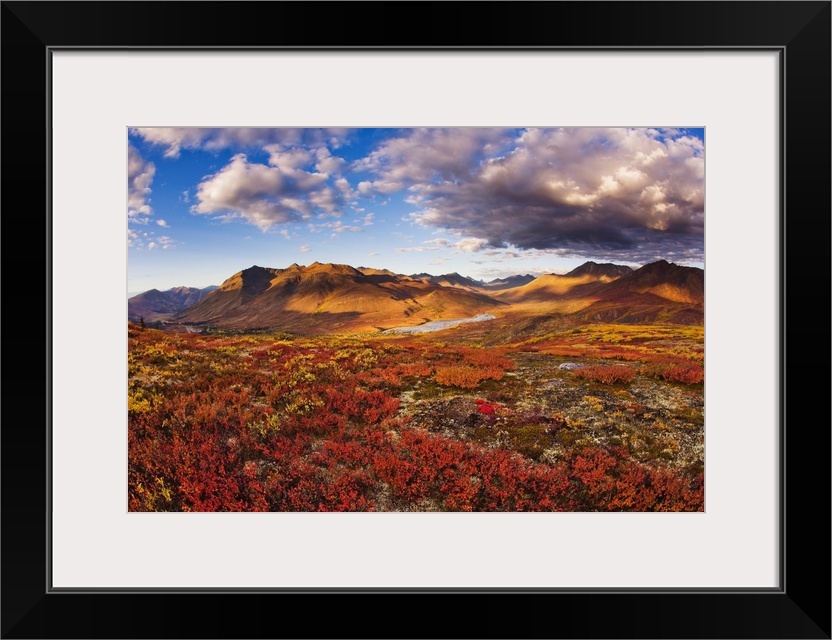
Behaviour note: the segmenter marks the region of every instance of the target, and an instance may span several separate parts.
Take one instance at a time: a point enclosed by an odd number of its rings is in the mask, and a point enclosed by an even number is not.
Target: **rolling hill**
[[[517,304],[546,302],[554,300],[567,299],[583,299],[588,297],[600,286],[622,277],[632,272],[630,267],[612,264],[599,264],[590,261],[563,275],[555,274],[547,274],[539,277],[521,286],[505,289],[495,294],[501,300]]]
[[[365,273],[348,265],[315,263],[308,266],[292,265],[285,269],[273,269],[255,266],[240,272],[228,279],[214,292],[176,316],[176,322],[208,325],[232,329],[276,328],[303,333],[326,331],[365,330],[419,324],[433,319],[463,317],[501,307],[505,304],[479,292],[446,286],[378,270],[369,270]]]

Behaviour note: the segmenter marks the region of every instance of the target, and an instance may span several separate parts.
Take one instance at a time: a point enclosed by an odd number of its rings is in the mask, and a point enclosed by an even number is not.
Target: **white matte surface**
[[[772,53],[310,53],[131,53],[60,52],[54,53],[54,204],[52,236],[54,244],[54,587],[68,586],[365,586],[756,587],[777,585],[778,547],[777,512],[778,113],[777,56]],[[126,333],[126,167],[128,126],[706,126],[706,513],[693,514],[127,514]]]

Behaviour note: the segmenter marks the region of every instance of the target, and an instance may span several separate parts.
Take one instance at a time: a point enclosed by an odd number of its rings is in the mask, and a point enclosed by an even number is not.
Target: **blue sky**
[[[514,274],[563,273],[588,260],[638,266],[660,259],[692,266],[704,267],[704,129],[590,128],[536,129],[461,128],[427,129],[147,128],[128,130],[128,292],[216,284],[252,265],[283,268],[294,263],[330,262],[389,269],[398,273],[458,273],[485,281]]]

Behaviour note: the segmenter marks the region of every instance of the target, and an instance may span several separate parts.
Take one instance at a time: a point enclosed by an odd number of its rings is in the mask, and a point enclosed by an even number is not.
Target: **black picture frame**
[[[3,356],[2,502],[0,633],[3,638],[204,637],[395,637],[830,638],[830,478],[829,379],[824,360],[829,353],[830,227],[830,2],[745,2],[615,2],[449,3],[142,2],[3,2],[0,17],[2,56],[2,151],[3,297],[7,312],[2,326]],[[617,590],[452,592],[435,590],[270,592],[218,590],[199,592],[56,592],[50,588],[47,550],[49,526],[50,329],[51,269],[50,226],[49,76],[51,51],[67,47],[84,49],[257,47],[304,48],[549,48],[692,49],[713,50],[771,49],[779,52],[781,64],[781,191],[780,320],[781,332],[781,538],[780,587],[772,590]],[[319,613],[308,620],[300,604]],[[806,285],[816,298],[805,300]],[[378,30],[379,13],[387,28]]]

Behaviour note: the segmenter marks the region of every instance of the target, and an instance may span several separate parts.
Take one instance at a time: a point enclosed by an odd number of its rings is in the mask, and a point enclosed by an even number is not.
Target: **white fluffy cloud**
[[[340,220],[335,220],[333,221],[307,225],[311,232],[320,232],[326,230],[330,231],[333,237],[344,232],[349,232],[353,233],[362,232],[363,228],[353,225],[346,225]]]
[[[334,149],[341,145],[350,129],[340,128],[317,129],[281,128],[245,128],[241,127],[221,128],[207,128],[189,127],[170,128],[154,127],[152,128],[136,128],[129,130],[133,134],[139,136],[151,144],[166,147],[164,155],[171,158],[178,157],[182,149],[202,149],[213,151],[235,147],[253,147],[262,148],[272,144],[318,146],[328,145]]]
[[[359,192],[365,196],[374,193],[389,194],[415,185],[429,183],[434,180],[452,181],[469,177],[483,158],[495,154],[510,141],[508,130],[492,128],[466,128],[426,129],[413,129],[404,136],[390,138],[364,158],[354,163],[354,170],[369,171],[379,176],[375,181],[364,181],[358,185]]]
[[[156,249],[161,249],[165,250],[177,247],[177,242],[168,236],[155,236],[155,233],[151,231],[139,232],[128,227],[127,233],[128,237],[128,247],[138,250],[145,249],[149,251]]]
[[[457,242],[453,245],[459,252],[471,253],[480,251],[488,244],[488,240],[477,238],[467,238]]]
[[[488,246],[487,240],[476,238],[465,238],[456,242],[452,242],[443,238],[436,238],[424,242],[419,246],[397,248],[396,252],[400,253],[415,252],[432,252],[447,248],[452,249],[454,253],[473,253],[481,251]]]
[[[374,213],[368,213],[353,221],[357,223],[361,223],[365,226],[372,226],[375,215]]]
[[[152,209],[149,204],[149,196],[151,192],[151,186],[155,173],[155,164],[143,159],[137,149],[132,145],[128,145],[128,216],[135,219],[142,218],[152,215]]]
[[[268,165],[249,162],[245,154],[236,154],[228,165],[199,184],[196,191],[196,203],[191,210],[196,214],[236,215],[265,231],[278,224],[308,220],[315,214],[340,215],[344,203],[342,191],[329,185],[329,174],[306,170],[316,160],[313,153],[307,149],[273,145],[266,148],[270,155]]]
[[[425,252],[431,252],[438,251],[442,248],[439,246],[430,246],[418,245],[420,246],[408,247],[402,247],[394,249],[398,253],[403,253],[414,252],[418,253]]]
[[[317,160],[316,169],[323,173],[332,174],[337,176],[341,174],[347,163],[343,158],[333,156],[327,147],[319,147],[316,151],[316,158]]]

